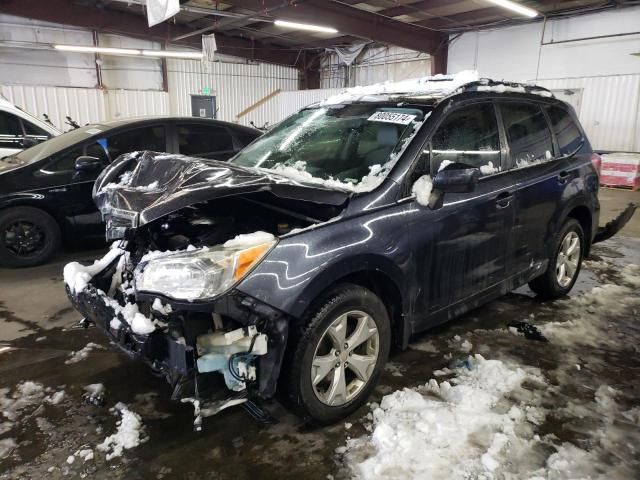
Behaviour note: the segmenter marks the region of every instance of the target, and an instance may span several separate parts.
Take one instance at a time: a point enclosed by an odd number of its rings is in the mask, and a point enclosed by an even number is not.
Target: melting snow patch
[[[78,293],[85,289],[93,277],[107,267],[117,258],[125,252],[114,245],[102,259],[97,260],[91,265],[85,266],[77,262],[73,262],[66,264],[63,271],[64,281],[72,293]]]
[[[428,206],[433,186],[432,180],[429,175],[424,175],[417,179],[412,188],[412,192],[416,197],[417,202],[421,205]]]
[[[16,441],[12,438],[6,438],[4,439],[0,439],[0,460],[10,455],[17,446]]]
[[[141,418],[138,414],[128,409],[125,404],[118,402],[112,410],[120,413],[121,419],[118,423],[117,431],[113,434],[109,436],[95,448],[106,453],[106,459],[110,460],[113,458],[121,456],[124,450],[133,449],[146,440],[142,436],[143,430],[143,426]]]
[[[163,315],[167,315],[171,313],[172,313],[172,309],[171,305],[167,304],[168,305],[163,305],[161,300],[159,298],[155,298],[152,305],[152,309]]]
[[[490,478],[511,463],[513,450],[527,447],[533,438],[522,407],[508,402],[507,397],[527,379],[541,380],[537,374],[497,360],[485,360],[480,354],[469,358],[472,369],[456,368],[457,377],[439,384],[435,379],[415,390],[406,389],[384,396],[379,407],[374,405],[372,435],[348,440],[344,459],[356,477],[369,479],[386,478],[402,479],[427,478],[457,479],[470,478]]]
[[[251,233],[247,234],[240,234],[230,240],[226,241],[223,245],[224,248],[240,248],[249,247],[266,243],[272,242],[275,238],[272,234],[267,232],[261,231]]]
[[[78,351],[73,352],[69,355],[69,359],[65,361],[65,364],[74,364],[86,359],[93,350],[100,349],[104,350],[104,347],[98,344],[90,342],[84,347]]]

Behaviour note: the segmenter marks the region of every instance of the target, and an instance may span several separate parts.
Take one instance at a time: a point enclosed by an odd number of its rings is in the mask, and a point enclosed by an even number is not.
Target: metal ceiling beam
[[[47,0],[45,9],[41,0],[1,0],[0,5],[0,13],[7,14],[101,31],[150,40],[170,43],[173,37],[183,35],[192,31],[183,25],[166,22],[150,28],[144,16],[115,10],[101,9],[76,4],[69,0]],[[219,53],[253,60],[292,66],[296,66],[298,55],[296,51],[266,45],[249,39],[220,35],[215,35]],[[201,49],[201,41],[199,37],[188,37],[178,43]]]
[[[399,5],[379,11],[376,13],[390,17],[395,17],[403,15],[409,15],[417,13],[415,12],[420,12],[429,14],[429,10],[445,7],[466,2],[468,0],[425,0],[412,3],[411,4]],[[391,0],[389,3],[393,3]]]
[[[348,35],[428,53],[434,52],[442,40],[442,34],[414,25],[394,20],[384,16],[355,8],[343,2],[330,0],[306,0],[302,2],[293,4],[282,0],[225,0],[226,4],[261,13],[280,6],[277,16],[283,19],[312,24],[319,24],[335,28],[343,35]]]

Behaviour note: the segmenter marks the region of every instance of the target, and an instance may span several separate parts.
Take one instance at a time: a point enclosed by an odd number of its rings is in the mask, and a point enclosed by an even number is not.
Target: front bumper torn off
[[[249,395],[264,399],[274,396],[285,349],[288,331],[288,318],[279,311],[238,291],[232,291],[208,304],[181,303],[162,298],[163,303],[171,305],[173,312],[166,328],[158,328],[147,335],[135,334],[122,316],[112,305],[115,299],[106,296],[115,268],[113,264],[93,277],[91,281],[83,290],[74,293],[67,286],[67,295],[75,308],[107,335],[111,342],[132,359],[147,362],[154,372],[163,376],[175,387],[182,378],[194,379],[204,372],[198,371],[198,336],[190,334],[178,337],[169,333],[172,322],[185,323],[195,322],[202,337],[214,330],[213,313],[218,314],[230,320],[240,328],[244,328],[249,332],[258,330],[266,336],[265,342],[268,346],[265,353],[255,357],[255,382],[246,382]],[[150,305],[156,297],[139,295],[136,299],[141,310],[145,304]],[[121,320],[119,329],[111,327],[113,318]],[[189,330],[189,325],[185,325],[185,331]]]

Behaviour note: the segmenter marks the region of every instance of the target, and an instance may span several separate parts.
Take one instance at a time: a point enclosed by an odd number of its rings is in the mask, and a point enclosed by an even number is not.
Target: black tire
[[[569,218],[563,225],[558,232],[554,240],[554,244],[553,248],[547,269],[544,274],[529,282],[529,287],[540,297],[544,299],[556,299],[565,296],[573,287],[578,277],[583,259],[586,246],[584,232],[579,222],[573,218]],[[560,285],[558,280],[556,271],[559,253],[562,246],[563,239],[572,232],[578,235],[580,248],[576,271],[570,283],[564,286]]]
[[[47,213],[37,208],[25,206],[21,207],[15,207],[0,211],[0,265],[16,268],[29,267],[42,264],[49,260],[59,249],[61,241],[61,232],[56,220]],[[34,246],[29,248],[17,247],[9,243],[16,231],[9,231],[17,224],[26,225],[32,235]]]
[[[305,315],[299,324],[290,331],[287,351],[280,380],[279,395],[285,404],[306,420],[316,424],[324,425],[333,423],[349,415],[365,403],[378,381],[388,357],[391,343],[391,330],[389,316],[383,303],[374,293],[367,289],[353,284],[341,283],[332,288],[318,299]],[[378,333],[378,354],[375,366],[368,380],[351,400],[339,406],[330,406],[320,400],[316,394],[311,378],[312,362],[318,346],[328,328],[340,315],[355,310],[360,311],[371,317],[375,323]]]

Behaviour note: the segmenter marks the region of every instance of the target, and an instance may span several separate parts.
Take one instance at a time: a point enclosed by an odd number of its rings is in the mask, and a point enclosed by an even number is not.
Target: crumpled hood
[[[93,196],[96,204],[103,214],[129,218],[133,227],[141,226],[166,215],[194,204],[228,196],[263,191],[268,191],[279,197],[296,199],[337,206],[343,205],[350,196],[350,192],[325,188],[321,185],[302,183],[285,177],[260,170],[242,167],[220,161],[196,158],[179,155],[146,151],[122,155],[101,173],[94,186]]]

